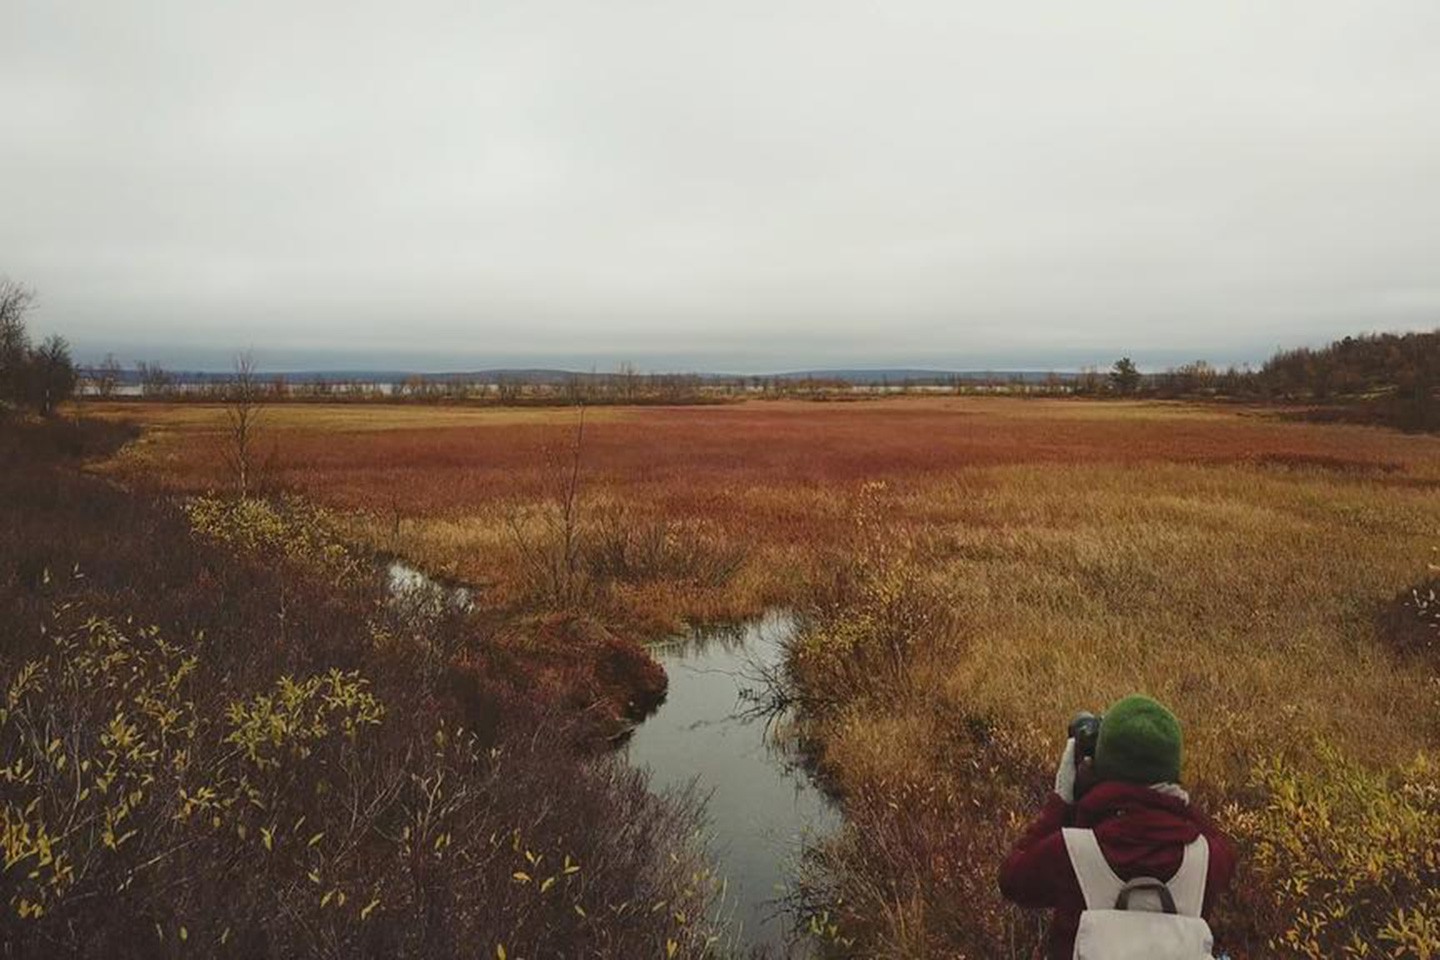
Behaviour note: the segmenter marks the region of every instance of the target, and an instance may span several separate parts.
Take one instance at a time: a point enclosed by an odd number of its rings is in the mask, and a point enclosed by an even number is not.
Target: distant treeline
[[[566,377],[531,380],[522,376],[472,379],[461,375],[404,375],[391,380],[366,377],[292,377],[282,374],[247,374],[245,395],[265,401],[380,402],[457,402],[513,406],[593,404],[680,404],[721,402],[730,390],[730,384],[692,374],[643,374],[622,372],[611,374],[572,374]],[[171,372],[155,364],[141,363],[132,372],[105,365],[83,371],[82,392],[87,396],[106,398],[134,398],[226,402],[236,395],[237,377],[209,373],[198,375]]]
[[[513,406],[579,404],[719,404],[739,398],[837,400],[899,394],[1137,397],[1162,399],[1229,400],[1297,405],[1311,418],[1382,423],[1411,430],[1440,430],[1440,407],[1434,394],[1440,383],[1440,329],[1432,332],[1351,336],[1320,349],[1303,348],[1278,352],[1258,370],[1246,366],[1221,369],[1201,360],[1156,372],[1142,373],[1127,356],[1105,371],[1093,367],[1074,372],[940,373],[892,378],[879,373],[867,383],[854,370],[766,376],[722,376],[710,374],[642,374],[625,365],[613,373],[570,373],[562,371],[492,371],[475,374],[395,375],[392,380],[363,375],[346,378],[333,375],[265,376],[257,383],[262,397],[273,400],[467,403]],[[108,357],[105,363],[82,371],[82,391],[86,396],[226,401],[234,389],[234,378],[221,374],[178,374],[144,362],[127,371]]]
[[[903,375],[877,371],[868,380],[861,371],[823,371],[766,375],[674,374],[640,373],[623,364],[618,371],[607,373],[546,370],[505,370],[439,374],[353,373],[247,374],[247,394],[278,401],[458,402],[509,405],[718,403],[746,397],[824,399],[912,393],[1070,393],[1077,375],[1026,371],[995,373],[914,372]],[[82,370],[81,392],[85,397],[138,398],[224,402],[236,394],[236,373],[173,371],[145,361],[126,369],[109,356],[103,363]]]
[[[1074,387],[1077,394],[1111,394],[1181,399],[1229,399],[1304,406],[1304,415],[1312,419],[1381,423],[1409,430],[1440,431],[1440,405],[1435,394],[1440,386],[1440,330],[1420,333],[1365,335],[1345,338],[1320,349],[1303,348],[1278,352],[1257,371],[1247,368],[1219,370],[1201,361],[1153,374],[1142,374],[1124,357],[1103,377],[1096,371],[1083,372]]]

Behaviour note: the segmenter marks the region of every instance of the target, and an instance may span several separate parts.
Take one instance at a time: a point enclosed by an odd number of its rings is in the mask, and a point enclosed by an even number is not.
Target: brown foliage
[[[668,683],[663,669],[641,644],[620,638],[594,621],[572,614],[553,614],[506,626],[485,644],[466,650],[451,663],[445,675],[445,687],[458,711],[458,720],[488,739],[517,702],[541,703],[588,716],[585,739],[593,744],[622,732],[627,721],[639,720],[663,701]]]
[[[1380,632],[1395,649],[1408,656],[1416,657],[1431,664],[1440,675],[1440,577],[1431,577],[1425,581],[1400,592],[1380,612]]]
[[[595,737],[589,704],[613,723],[616,708],[603,705],[634,683],[651,698],[662,675],[638,647],[578,623],[544,625],[513,638],[512,676],[486,679],[505,693],[481,738],[462,728],[430,668],[434,621],[408,622],[385,607],[380,578],[332,577],[279,551],[194,535],[184,516],[166,501],[130,493],[76,471],[78,457],[114,449],[129,433],[93,423],[0,426],[0,609],[0,685],[10,694],[0,715],[0,766],[14,774],[0,791],[8,869],[0,874],[0,929],[8,956],[451,956],[474,952],[514,956],[569,956],[579,943],[594,957],[709,955],[708,885],[692,798],[655,798],[638,772],[575,749]],[[461,617],[441,625],[460,654],[487,647],[493,624]],[[551,650],[538,675],[518,650],[526,645]],[[77,794],[75,776],[105,780]]]

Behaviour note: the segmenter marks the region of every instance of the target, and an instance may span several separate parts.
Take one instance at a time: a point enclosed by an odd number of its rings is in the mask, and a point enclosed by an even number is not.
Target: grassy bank
[[[893,540],[885,517],[919,507],[883,488],[870,491],[856,548],[835,559],[836,580],[791,658],[823,765],[849,795],[847,831],[824,853],[826,898],[848,904],[846,919],[887,956],[1029,956],[1037,932],[1032,922],[997,901],[992,876],[1023,815],[1039,806],[1063,741],[1063,722],[1078,708],[1099,709],[1125,693],[1144,690],[1171,705],[1186,725],[1186,782],[1239,841],[1246,856],[1234,901],[1216,928],[1233,957],[1374,955],[1344,951],[1358,942],[1413,958],[1434,950],[1440,806],[1434,745],[1440,735],[1440,693],[1433,650],[1392,643],[1393,618],[1433,631],[1420,606],[1395,604],[1425,574],[1437,520],[1435,499],[1404,486],[1312,469],[1269,471],[1167,465],[1138,470],[1009,468],[949,491],[955,518],[908,542]]]
[[[353,536],[481,585],[499,606],[542,608],[556,599],[557,570],[570,578],[561,606],[581,606],[608,623],[658,630],[678,619],[746,615],[778,602],[812,610],[813,625],[792,653],[793,672],[822,765],[844,795],[849,827],[822,855],[815,896],[866,956],[1025,956],[1037,923],[1001,904],[992,881],[1003,850],[1043,791],[1069,714],[1141,689],[1171,703],[1187,727],[1186,780],[1238,837],[1246,855],[1236,899],[1219,925],[1232,956],[1340,955],[1353,940],[1398,956],[1423,956],[1434,919],[1437,712],[1434,660],[1387,633],[1395,600],[1425,578],[1440,525],[1440,450],[1434,439],[1365,428],[1283,422],[1264,410],[1149,403],[927,399],[833,406],[775,403],[708,409],[615,410],[586,422],[573,503],[565,485],[574,463],[574,414],[515,423],[505,413],[426,423],[336,425],[282,410],[271,423],[274,484],[341,512]],[[110,468],[192,491],[225,484],[214,419],[180,422],[163,406],[148,415],[164,429]]]
[[[347,551],[312,507],[200,501],[187,514],[169,501],[82,474],[81,464],[112,453],[132,433],[94,422],[11,423],[0,423],[0,677],[6,692],[0,719],[3,939],[5,956],[545,956],[714,956],[719,929],[707,919],[712,893],[693,800],[650,795],[642,776],[590,748],[620,688],[595,684],[604,665],[634,649],[572,618],[518,623],[391,605],[368,558]]]

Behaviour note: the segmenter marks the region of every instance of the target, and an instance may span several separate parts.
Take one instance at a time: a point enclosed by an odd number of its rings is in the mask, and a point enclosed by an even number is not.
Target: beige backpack
[[[1201,914],[1208,870],[1209,846],[1203,834],[1185,848],[1180,868],[1168,883],[1146,876],[1123,882],[1107,862],[1092,830],[1066,827],[1062,835],[1086,904],[1080,918],[1073,957],[1077,960],[1212,960],[1213,934]]]

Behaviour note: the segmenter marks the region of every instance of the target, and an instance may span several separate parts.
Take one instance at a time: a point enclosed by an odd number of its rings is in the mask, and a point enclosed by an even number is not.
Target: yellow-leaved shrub
[[[193,530],[211,540],[225,544],[239,553],[280,558],[341,580],[363,577],[367,569],[365,562],[345,547],[334,532],[334,521],[326,511],[297,498],[282,498],[273,502],[256,498],[229,498],[211,495],[189,498],[184,505],[184,510]]]
[[[1256,777],[1265,801],[1254,811],[1229,810],[1225,824],[1248,853],[1250,899],[1262,929],[1271,931],[1268,948],[1274,955],[1313,958],[1440,958],[1440,767],[1426,755],[1394,771],[1375,771],[1328,750],[1324,773],[1303,772],[1279,763],[1263,764]]]
[[[8,921],[38,920],[70,898],[109,895],[162,878],[196,843],[184,823],[202,814],[207,841],[226,835],[242,848],[257,821],[284,808],[286,800],[262,773],[286,760],[300,764],[321,748],[351,749],[363,729],[377,725],[384,712],[359,674],[337,672],[296,680],[281,677],[273,691],[227,704],[220,718],[198,706],[194,680],[200,658],[164,638],[158,630],[85,614],[68,604],[59,611],[49,652],[20,666],[6,688],[0,716],[0,847]]]

